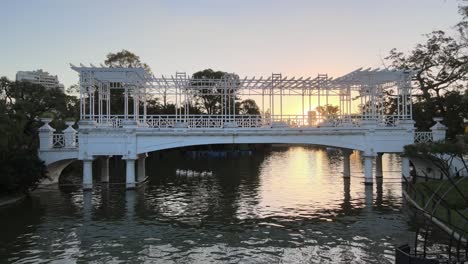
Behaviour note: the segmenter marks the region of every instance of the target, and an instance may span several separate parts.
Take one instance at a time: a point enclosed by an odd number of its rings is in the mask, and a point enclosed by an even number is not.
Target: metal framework
[[[221,79],[196,79],[184,73],[178,73],[174,75],[157,77],[147,74],[143,68],[113,68],[80,65],[70,66],[80,74],[80,111],[82,120],[95,120],[99,125],[120,127],[123,120],[132,120],[143,126],[158,128],[184,127],[189,128],[224,128],[228,127],[251,128],[344,126],[349,127],[362,125],[363,121],[375,121],[378,126],[396,126],[400,120],[412,120],[411,87],[412,72],[384,70],[359,69],[336,79],[331,78],[325,74],[306,78],[284,77],[280,74],[273,74],[269,77],[250,77],[240,78],[236,75],[226,73]],[[169,115],[147,115],[147,100],[162,97],[167,98],[174,106],[174,113]],[[260,114],[254,115],[239,114],[237,101],[243,99],[253,99],[260,107]],[[191,108],[207,98],[215,101],[216,111],[203,114],[190,113]],[[111,109],[111,90],[120,94],[123,99],[123,114],[115,114],[117,109]],[[393,103],[394,111],[390,113],[386,112],[386,103]],[[329,104],[338,107],[338,111],[326,111]],[[299,104],[301,109],[294,111],[290,108],[299,108]]]

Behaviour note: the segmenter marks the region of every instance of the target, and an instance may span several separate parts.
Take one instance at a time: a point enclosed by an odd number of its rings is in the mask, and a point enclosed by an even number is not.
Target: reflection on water
[[[225,262],[260,263],[272,262],[293,263],[393,263],[394,245],[411,242],[414,235],[408,224],[409,219],[401,197],[400,168],[397,155],[384,155],[384,177],[371,186],[363,185],[362,160],[357,152],[351,156],[352,176],[349,180],[342,177],[342,159],[340,154],[312,148],[290,147],[248,157],[189,159],[176,151],[150,157],[147,162],[150,182],[142,188],[134,191],[125,191],[120,185],[98,186],[90,193],[77,190],[39,190],[27,201],[11,208],[0,210],[0,222],[6,229],[0,238],[0,262],[34,263],[41,262],[84,262],[213,263]],[[203,171],[210,170],[216,175],[196,178],[176,177],[175,169]]]

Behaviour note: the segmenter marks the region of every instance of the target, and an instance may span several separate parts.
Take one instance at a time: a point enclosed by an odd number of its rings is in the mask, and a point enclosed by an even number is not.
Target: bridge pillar
[[[350,156],[352,153],[352,151],[347,149],[343,149],[342,151],[343,155],[343,177],[345,178],[349,178],[350,176]]]
[[[364,171],[365,179],[364,184],[367,185],[372,185],[373,183],[373,160],[375,156],[373,155],[368,155],[364,154]]]
[[[433,119],[436,123],[435,125],[430,128],[432,132],[432,140],[434,141],[438,141],[445,140],[447,127],[444,125],[440,123],[443,119],[444,118],[433,118]]]
[[[49,124],[52,120],[53,119],[47,118],[41,118],[41,122],[45,124],[38,129],[39,133],[39,150],[49,150],[54,147],[53,146],[53,134],[56,130],[52,128]]]
[[[92,177],[92,164],[93,160],[91,159],[85,159],[87,160],[83,160],[83,190],[88,190],[92,189],[93,182]]]
[[[64,135],[64,143],[65,147],[70,148],[75,148],[76,146],[76,142],[77,132],[72,126],[76,122],[72,121],[67,121],[66,124],[68,127],[63,131]]]
[[[126,162],[126,187],[127,189],[131,189],[135,188],[136,183],[135,180],[135,159],[127,159]]]
[[[382,159],[383,153],[378,153],[376,157],[376,174],[375,176],[379,178],[383,177],[383,170]]]
[[[104,156],[106,157],[102,157],[100,161],[101,161],[101,182],[106,183],[110,182],[109,181],[109,162],[110,156]]]
[[[402,171],[402,175],[404,178],[409,179],[410,175],[410,165],[409,158],[407,157],[402,156],[401,159]]]
[[[146,153],[139,155],[138,159],[137,168],[137,182],[141,182],[145,180],[146,176],[145,166],[145,162],[147,155]]]

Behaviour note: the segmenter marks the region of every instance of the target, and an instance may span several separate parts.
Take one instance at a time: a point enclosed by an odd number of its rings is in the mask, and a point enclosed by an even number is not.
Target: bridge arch
[[[313,137],[309,138],[264,138],[260,139],[256,138],[243,138],[235,140],[231,138],[202,137],[204,138],[199,138],[170,141],[163,143],[154,143],[150,141],[144,142],[139,142],[140,144],[136,154],[138,155],[150,152],[183,147],[202,146],[224,144],[231,144],[235,145],[242,144],[295,144],[317,146],[331,147],[350,150],[366,151],[365,145],[358,142],[353,142],[349,140],[330,139],[325,139],[320,137],[314,138]]]
[[[46,166],[47,170],[47,178],[41,181],[40,184],[48,185],[49,184],[55,184],[59,182],[59,179],[64,169],[73,162],[77,160],[76,158],[68,158],[70,159],[65,159],[59,160],[49,164]]]

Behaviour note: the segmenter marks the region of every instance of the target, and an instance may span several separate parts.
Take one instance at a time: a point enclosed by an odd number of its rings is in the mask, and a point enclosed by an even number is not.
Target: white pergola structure
[[[288,78],[276,73],[267,78],[260,77],[240,78],[234,74],[225,74],[221,79],[196,79],[183,73],[167,76],[156,77],[147,73],[143,68],[116,68],[76,65],[71,68],[80,74],[80,104],[81,120],[95,121],[100,126],[120,127],[122,123],[132,121],[143,127],[162,128],[184,127],[189,128],[268,128],[281,127],[360,126],[364,122],[375,121],[378,126],[396,126],[399,120],[412,120],[411,87],[412,72],[389,70],[369,69],[365,70],[359,69],[336,79],[320,73],[317,77],[299,78]],[[147,115],[147,100],[163,97],[174,105],[174,113],[167,115]],[[261,112],[255,115],[239,114],[236,99],[252,99],[258,104]],[[190,113],[191,107],[200,103],[205,98],[216,99],[216,113]],[[111,89],[120,94],[124,101],[121,109],[111,109]],[[385,105],[390,99],[394,105],[394,111],[388,114]],[[328,105],[338,106],[338,111],[332,112],[326,110]],[[300,104],[300,111],[291,112],[292,105],[297,109]]]
[[[313,78],[288,78],[276,73],[267,78],[240,78],[234,74],[225,74],[219,79],[199,79],[188,76],[184,73],[158,77],[149,74],[142,68],[117,68],[71,65],[80,75],[80,111],[79,132],[72,128],[73,122],[67,123],[69,127],[60,134],[47,124],[52,120],[43,120],[44,124],[39,130],[40,144],[39,155],[46,163],[51,176],[56,181],[64,167],[74,159],[83,160],[83,189],[91,189],[93,184],[93,161],[100,159],[102,182],[109,182],[109,157],[120,156],[126,163],[126,186],[131,189],[145,180],[145,160],[148,152],[188,146],[215,144],[271,144],[276,143],[321,145],[343,149],[343,177],[350,177],[350,158],[351,150],[361,151],[364,158],[364,184],[372,184],[375,164],[375,177],[382,177],[382,153],[402,153],[405,145],[414,143],[415,136],[411,102],[411,72],[402,71],[359,69],[336,79],[321,74]],[[168,100],[173,109],[171,114],[148,113],[148,103],[160,97]],[[254,99],[260,111],[249,114],[240,112],[239,100]],[[431,132],[433,140],[441,140],[445,134],[440,125]],[[402,174],[409,177],[409,160],[402,156]],[[205,106],[204,112],[194,112],[202,101]],[[425,138],[430,138],[429,134],[424,134]]]

